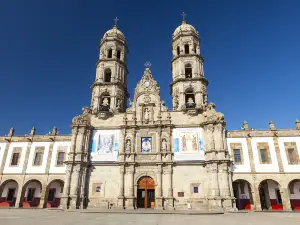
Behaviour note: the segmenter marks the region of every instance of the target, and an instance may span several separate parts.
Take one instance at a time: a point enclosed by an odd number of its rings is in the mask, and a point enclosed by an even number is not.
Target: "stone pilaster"
[[[135,207],[134,189],[134,165],[131,165],[131,166],[127,168],[128,180],[128,197],[126,197],[126,206],[125,204],[126,209],[134,209]]]
[[[2,165],[0,165],[0,175],[3,174],[4,169],[5,165],[5,163],[7,160],[11,160],[9,159],[7,159],[8,152],[10,144],[10,142],[7,142],[5,148],[3,157],[2,161]],[[0,181],[1,183],[1,179]]]
[[[157,182],[156,191],[155,190],[156,195],[155,200],[156,200],[155,207],[157,209],[163,209],[163,205],[162,190],[162,167],[161,165],[157,165],[156,174],[156,178]]]
[[[120,168],[120,187],[118,199],[118,208],[124,209],[124,197],[125,199],[124,194],[124,174],[125,170],[124,169],[124,165],[121,165]]]
[[[167,203],[165,207],[166,207],[166,209],[170,210],[174,210],[174,202],[173,191],[172,176],[173,168],[172,170],[172,165],[168,165],[165,172],[166,172],[166,178],[168,190]]]
[[[218,166],[216,162],[211,162],[211,163],[206,165],[207,173],[208,188],[208,209],[211,210],[220,210],[221,206],[222,208],[221,202],[220,191],[219,187],[218,174]]]
[[[285,172],[284,171],[282,160],[281,158],[279,145],[278,141],[278,137],[274,136],[273,139],[275,149],[277,161],[280,174],[281,173]]]

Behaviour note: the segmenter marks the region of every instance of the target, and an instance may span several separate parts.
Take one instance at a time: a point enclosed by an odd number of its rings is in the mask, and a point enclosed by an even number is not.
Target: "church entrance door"
[[[154,180],[150,177],[143,177],[139,180],[138,184],[137,193],[137,207],[140,208],[154,208],[155,206],[155,185]]]

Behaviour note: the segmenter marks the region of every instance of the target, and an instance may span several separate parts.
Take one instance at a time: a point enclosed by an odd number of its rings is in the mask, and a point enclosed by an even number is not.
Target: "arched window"
[[[112,58],[112,49],[109,49],[108,52],[107,56],[108,58]]]
[[[117,58],[120,59],[121,57],[121,51],[119,49],[117,52]]]
[[[196,55],[197,51],[197,47],[195,43],[194,45],[194,52]]]
[[[104,82],[111,82],[111,70],[110,69],[106,69],[105,71],[104,78]]]
[[[191,64],[186,64],[185,67],[185,77],[188,78],[192,78],[192,68]]]
[[[189,45],[187,44],[184,45],[185,53],[185,54],[189,54]]]
[[[180,55],[180,47],[178,45],[177,50],[177,55]]]
[[[195,108],[196,104],[195,103],[195,98],[194,94],[192,90],[190,90],[186,92],[185,97],[185,104],[186,108]]]
[[[110,97],[109,93],[104,93],[106,94],[103,94],[101,98],[100,111],[109,111],[110,107]]]

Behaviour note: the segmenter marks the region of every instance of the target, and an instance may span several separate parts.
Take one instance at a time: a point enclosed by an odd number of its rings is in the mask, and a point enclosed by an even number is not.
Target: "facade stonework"
[[[128,75],[127,62],[128,50],[126,38],[116,25],[104,34],[99,46],[100,50],[99,59],[96,65],[96,78],[91,87],[92,95],[90,107],[83,107],[81,114],[73,118],[70,135],[58,135],[55,127],[49,135],[43,136],[37,135],[34,127],[28,136],[15,136],[13,127],[7,136],[0,138],[0,206],[9,207],[58,207],[71,209],[86,208],[111,208],[128,209],[147,208],[171,210],[178,209],[201,210],[274,209],[293,210],[300,206],[299,156],[300,142],[300,122],[296,121],[296,130],[277,130],[273,122],[270,122],[270,129],[261,131],[250,129],[245,121],[242,131],[227,131],[223,113],[217,112],[214,103],[208,101],[207,87],[208,82],[204,75],[203,59],[200,53],[200,35],[193,26],[184,22],[175,30],[172,37],[172,81],[170,85],[172,100],[172,109],[168,109],[160,95],[160,88],[151,71],[148,64],[135,89],[133,99],[127,105],[128,97],[127,83]]]

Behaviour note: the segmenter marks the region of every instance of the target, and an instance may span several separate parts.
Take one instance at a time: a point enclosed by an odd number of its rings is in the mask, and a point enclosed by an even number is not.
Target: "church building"
[[[105,33],[100,43],[99,59],[96,64],[96,73],[95,80],[91,87],[92,94],[90,107],[83,107],[82,114],[72,118],[71,135],[58,135],[55,127],[50,135],[36,135],[34,127],[27,136],[15,136],[13,127],[7,136],[0,136],[0,207],[58,207],[68,209],[100,208],[105,209],[137,209],[142,208],[172,210],[260,210],[264,209],[277,210],[300,210],[300,122],[296,120],[296,129],[278,130],[271,120],[268,130],[249,129],[245,121],[242,130],[227,131],[223,113],[217,111],[214,103],[208,101],[207,87],[208,81],[204,74],[204,60],[200,53],[200,37],[198,31],[184,20],[181,25],[177,27],[172,35],[172,56],[171,60],[172,80],[170,87],[173,107],[169,110],[160,96],[160,87],[150,69],[150,63],[145,63],[146,67],[135,89],[133,99],[127,104],[129,96],[126,84],[130,79],[127,66],[128,48],[126,38],[116,25]]]

